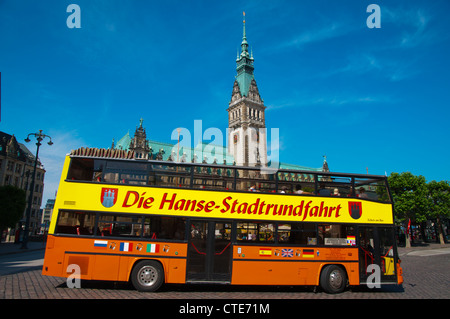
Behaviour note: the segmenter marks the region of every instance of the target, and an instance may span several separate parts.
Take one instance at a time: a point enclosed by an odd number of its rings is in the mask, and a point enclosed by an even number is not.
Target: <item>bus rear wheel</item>
[[[345,289],[347,282],[347,275],[345,270],[341,267],[337,265],[329,265],[325,266],[321,273],[320,278],[320,285],[325,292],[332,294],[341,293]]]
[[[143,292],[154,292],[160,288],[164,281],[164,271],[162,266],[159,262],[151,260],[142,260],[135,265],[132,271],[131,276],[131,280],[132,284],[136,290]]]

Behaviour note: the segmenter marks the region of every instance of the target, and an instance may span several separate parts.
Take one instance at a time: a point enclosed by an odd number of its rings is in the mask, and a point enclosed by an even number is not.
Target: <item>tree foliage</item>
[[[416,176],[407,171],[403,173],[392,173],[388,179],[394,202],[394,207],[395,217],[398,222],[406,222],[410,219],[417,222],[421,222],[426,220],[428,206],[427,191],[427,184],[425,178],[422,176]]]
[[[406,227],[409,220],[418,223],[424,222],[429,219],[436,219],[439,236],[441,243],[444,242],[442,234],[442,218],[450,218],[450,185],[448,181],[442,181],[438,182],[434,181],[427,183],[423,176],[416,176],[407,171],[403,173],[392,173],[388,179],[394,202],[395,219],[397,223],[402,224]],[[407,246],[409,243],[409,234],[407,234]]]
[[[438,237],[441,244],[445,243],[443,236],[442,227],[442,218],[450,218],[450,185],[448,181],[443,181],[437,182],[432,180],[428,185],[428,198],[430,202],[429,210],[428,214],[430,218],[435,218],[437,226]]]
[[[450,217],[450,185],[448,181],[442,181],[438,182],[432,181],[427,185],[428,189],[428,198],[430,202],[429,210],[428,214],[430,218],[435,218],[442,217],[446,218]]]
[[[26,205],[26,195],[25,191],[19,188],[9,185],[0,187],[0,230],[9,227],[15,227],[15,224],[20,220],[23,215]]]

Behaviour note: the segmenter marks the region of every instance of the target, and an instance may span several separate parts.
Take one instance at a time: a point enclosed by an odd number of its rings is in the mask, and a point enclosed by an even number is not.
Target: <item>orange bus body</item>
[[[54,236],[48,235],[43,272],[44,275],[60,277],[69,277],[74,272],[67,272],[68,266],[72,264],[80,266],[80,279],[93,280],[122,281],[128,281],[134,264],[139,260],[146,259],[158,260],[164,267],[166,277],[164,282],[171,283],[185,283],[186,255],[186,244],[178,244],[170,243],[170,249],[166,252],[162,251],[152,256],[144,251],[135,249],[129,252],[119,252],[119,242],[115,241],[109,241],[109,245],[118,243],[114,251],[108,247],[106,248],[94,248],[94,239],[86,239]],[[132,242],[134,247],[142,242]],[[155,244],[165,246],[159,242]],[[146,245],[152,242],[145,242]]]
[[[155,260],[161,263],[164,269],[165,283],[182,284],[186,282],[187,243],[170,243],[166,244],[159,242],[126,241],[133,244],[133,250],[129,252],[112,251],[109,247],[103,248],[94,248],[95,239],[88,239],[54,236],[48,235],[43,271],[44,275],[60,277],[70,277],[74,271],[67,272],[69,265],[74,264],[80,266],[80,279],[93,280],[122,281],[129,281],[132,268],[137,261],[145,259]],[[302,250],[312,250],[308,247],[294,249],[293,257],[287,258],[277,254],[283,249],[292,249],[292,247],[274,246],[269,247],[259,246],[233,245],[232,277],[231,284],[248,285],[310,285],[315,286],[319,284],[319,276],[322,268],[326,265],[332,264],[344,267],[348,275],[349,285],[359,285],[358,252],[357,248],[315,248],[312,256],[302,256]],[[151,244],[169,247],[167,252],[162,250],[158,253],[147,253],[144,248]],[[265,249],[273,252],[273,257],[260,257],[260,251]],[[118,240],[108,240],[108,245],[115,244],[118,251]],[[142,249],[137,251],[137,248],[142,245]]]
[[[163,282],[177,284],[203,281],[188,275],[193,253],[213,258],[226,252],[229,263],[228,278],[221,283],[244,285],[322,285],[324,269],[338,269],[350,286],[364,284],[370,277],[365,268],[374,261],[375,255],[369,252],[370,245],[378,235],[366,242],[366,251],[361,246],[368,237],[362,234],[390,232],[394,240],[392,202],[386,201],[366,200],[350,196],[330,197],[307,195],[288,195],[246,192],[236,189],[237,170],[234,166],[234,191],[223,191],[193,189],[194,167],[190,172],[191,186],[173,185],[167,187],[103,183],[73,180],[68,172],[73,156],[67,156],[63,170],[48,236],[42,273],[48,276],[79,278],[89,280],[130,281],[135,266],[142,261],[152,261],[158,263],[163,271]],[[299,225],[314,225],[314,236],[305,244],[284,244],[280,238],[271,242],[259,242],[267,233],[262,232],[255,242],[242,241],[242,237],[238,239],[236,225],[253,221],[257,223],[272,223],[272,235],[290,232],[283,227],[288,223]],[[228,245],[218,252],[203,252],[194,245],[194,227],[194,221],[208,225],[212,223],[234,224],[231,233],[222,232],[218,235],[228,236]],[[99,221],[101,214],[107,214],[139,217],[141,236],[127,237],[113,236],[111,229],[101,232],[99,222],[108,225],[107,221]],[[150,224],[144,224],[145,219],[154,217],[183,219],[186,232],[181,239],[169,240],[150,234],[143,235],[144,228],[150,229]],[[402,284],[403,278],[395,242],[390,248],[376,255],[386,284]],[[320,239],[322,243],[318,245],[320,226],[323,232],[332,229],[334,225],[351,227],[355,233]],[[91,225],[96,225],[89,235],[83,235],[82,223],[76,220],[78,215],[87,212],[91,214]],[[74,214],[70,232],[58,231],[58,224],[63,214]],[[351,176],[351,188],[359,181],[365,178],[370,181],[371,176]],[[209,228],[211,242],[215,240],[214,233],[217,229]],[[75,273],[71,265],[77,265],[80,274]],[[383,177],[373,178],[377,183],[383,182]],[[178,184],[182,178],[175,177]],[[209,278],[206,282],[217,282]],[[178,167],[174,172],[179,175]],[[146,163],[127,160],[134,163]],[[316,175],[316,192],[318,179]],[[375,241],[380,244],[380,238]]]

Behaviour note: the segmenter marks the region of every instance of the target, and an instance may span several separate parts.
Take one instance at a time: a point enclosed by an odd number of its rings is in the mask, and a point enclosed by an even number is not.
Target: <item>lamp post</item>
[[[48,137],[50,140],[47,145],[53,145],[53,143],[50,136],[42,134],[42,130],[39,130],[39,133],[30,133],[25,140],[27,143],[31,141],[29,137],[31,136],[35,136],[37,140],[37,147],[33,171],[29,197],[28,202],[28,208],[26,214],[25,230],[23,238],[22,245],[21,249],[28,249],[27,245],[28,241],[29,233],[30,223],[32,208],[32,203],[35,184],[36,172],[37,165],[39,152],[39,147],[41,146],[41,142],[44,138]]]

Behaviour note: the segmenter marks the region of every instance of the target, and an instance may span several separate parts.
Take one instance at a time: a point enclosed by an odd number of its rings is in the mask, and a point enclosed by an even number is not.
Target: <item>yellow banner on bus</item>
[[[118,185],[112,186],[90,183],[66,182],[59,191],[55,208],[65,209],[130,213],[210,218],[257,220],[266,220],[314,222],[386,224],[393,224],[392,205],[357,198],[306,196],[290,194],[270,194],[255,192],[232,192],[149,187],[122,186]]]

